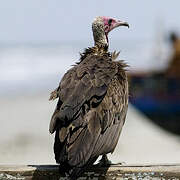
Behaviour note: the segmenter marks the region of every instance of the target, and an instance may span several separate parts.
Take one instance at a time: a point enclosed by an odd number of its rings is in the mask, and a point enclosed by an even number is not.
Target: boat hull
[[[166,77],[164,75],[156,74],[131,74],[130,77],[130,103],[134,105],[137,109],[144,113],[147,117],[155,123],[165,129],[171,132],[178,134],[180,134],[180,79],[178,78]]]

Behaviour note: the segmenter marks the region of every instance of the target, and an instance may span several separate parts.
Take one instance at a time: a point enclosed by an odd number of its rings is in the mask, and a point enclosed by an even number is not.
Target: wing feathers
[[[52,93],[51,98],[52,99],[59,97],[59,101],[51,120],[50,125],[50,132],[53,133],[56,129],[56,140],[54,150],[57,162],[63,163],[64,161],[68,161],[68,164],[72,166],[81,167],[87,163],[89,159],[97,157],[101,154],[112,152],[116,146],[126,115],[128,96],[127,78],[124,71],[121,70],[125,67],[124,63],[112,61],[112,58],[93,55],[90,55],[85,58],[77,65],[72,68],[65,74],[60,83],[58,88]],[[111,55],[115,58],[120,54],[115,52]]]
[[[50,131],[52,134],[55,130],[57,122],[55,121],[67,121],[63,123],[68,125],[73,121],[77,119],[83,111],[82,109],[86,103],[89,106],[88,109],[95,108],[100,104],[104,97],[107,91],[109,83],[111,82],[111,80],[118,71],[118,68],[116,64],[112,62],[110,58],[101,57],[93,55],[87,57],[83,62],[69,70],[63,77],[57,90],[53,91],[56,93],[53,93],[51,99],[55,98],[58,92],[58,96],[63,103],[58,113],[56,110],[52,117],[50,125]]]

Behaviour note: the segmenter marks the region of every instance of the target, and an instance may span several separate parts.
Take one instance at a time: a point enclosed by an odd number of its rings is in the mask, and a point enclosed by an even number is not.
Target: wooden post
[[[104,180],[102,179],[111,180],[147,180],[154,179],[152,180],[158,179],[167,180],[165,179],[174,180],[180,180],[180,164],[168,164],[164,165],[130,165],[116,166],[112,166],[108,168],[99,168],[95,166],[94,166],[86,171],[78,180]],[[66,177],[63,177],[59,175],[58,170],[58,166],[54,165],[37,165],[15,166],[10,166],[0,165],[0,180],[66,180]]]

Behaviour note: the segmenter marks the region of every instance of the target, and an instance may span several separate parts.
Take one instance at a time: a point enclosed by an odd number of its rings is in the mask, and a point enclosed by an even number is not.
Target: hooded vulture
[[[58,88],[51,93],[50,100],[58,98],[58,102],[50,122],[49,130],[51,134],[55,132],[54,152],[56,161],[60,166],[60,172],[68,174],[71,179],[75,179],[88,167],[92,165],[101,154],[102,156],[101,165],[106,166],[109,162],[106,155],[113,152],[116,146],[123,126],[125,121],[128,105],[128,84],[126,72],[126,64],[121,61],[115,61],[119,53],[114,52],[112,53],[108,52],[108,33],[115,28],[121,26],[129,26],[127,22],[123,22],[110,17],[96,17],[92,24],[92,28],[94,40],[94,46],[86,49],[81,55],[79,62],[66,72],[59,84]]]

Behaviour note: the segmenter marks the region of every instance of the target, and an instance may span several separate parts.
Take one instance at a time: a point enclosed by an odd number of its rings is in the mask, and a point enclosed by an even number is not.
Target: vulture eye
[[[108,21],[108,25],[111,25],[112,21],[112,19],[109,19]]]

